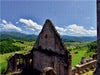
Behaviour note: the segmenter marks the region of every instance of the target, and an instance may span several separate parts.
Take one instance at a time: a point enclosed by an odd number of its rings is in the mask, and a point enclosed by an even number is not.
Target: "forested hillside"
[[[28,49],[26,50],[31,50],[31,49],[33,46],[35,41],[30,42],[26,41],[18,40],[10,38],[1,38],[0,43],[0,54],[9,53],[18,51]]]
[[[13,43],[17,42],[10,38],[1,38],[0,43],[0,54],[8,53],[17,51],[21,50],[21,47],[20,47],[13,45]]]
[[[15,52],[20,53],[26,53],[33,48],[35,41],[31,40],[30,41],[27,39],[30,39],[25,37],[25,39],[20,39],[20,37],[16,39],[17,38],[8,37],[8,36],[6,37],[2,37],[0,41],[0,58],[1,56],[0,63],[0,70],[1,72],[5,72],[7,68],[7,60],[8,60],[10,55],[14,54]],[[91,58],[93,54],[95,54],[97,51],[97,41],[91,42],[81,42],[65,39],[63,39],[65,44],[66,44],[67,47],[66,47],[70,52],[72,55],[72,66],[74,66],[78,64],[81,60],[82,55],[83,56],[86,56],[86,58]]]
[[[33,34],[35,33],[31,34],[31,35],[18,32],[0,32],[1,35],[0,36],[2,38],[10,38],[19,40],[28,41],[35,41],[37,37],[38,36]],[[73,36],[61,35],[62,38],[64,42],[91,42],[97,40],[97,36],[85,37],[83,36],[79,37]]]

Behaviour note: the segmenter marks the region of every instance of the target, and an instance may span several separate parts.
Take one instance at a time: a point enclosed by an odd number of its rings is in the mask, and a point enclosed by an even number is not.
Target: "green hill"
[[[23,33],[17,32],[0,32],[1,35],[0,36],[2,38],[10,38],[19,40],[28,41],[32,41],[36,40],[37,36],[38,35],[31,34],[31,35]],[[79,37],[77,36],[73,36],[61,35],[62,38],[64,42],[91,42],[97,40],[97,36],[93,36],[89,37],[88,36],[84,37],[84,36]]]

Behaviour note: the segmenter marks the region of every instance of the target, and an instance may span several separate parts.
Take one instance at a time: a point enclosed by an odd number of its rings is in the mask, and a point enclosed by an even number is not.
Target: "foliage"
[[[6,66],[7,68],[7,60],[11,54],[14,54],[14,52],[25,53],[26,53],[30,50],[31,50],[35,42],[35,41],[32,40],[33,38],[30,39],[30,37],[26,38],[27,37],[22,37],[8,36],[2,36],[2,37],[0,41],[0,47],[2,47],[0,50],[0,52],[3,51],[2,55],[1,53],[0,55],[1,59],[0,60],[0,70],[2,66]],[[72,40],[68,40],[64,39],[66,46],[67,44],[67,49],[69,50],[72,55],[72,66],[74,66],[78,64],[81,60],[82,55],[83,56],[87,56],[85,57],[88,58],[92,57],[92,56],[97,50],[97,42],[93,42],[88,44],[88,42],[80,42]],[[6,70],[2,68],[3,73],[4,71]],[[6,54],[3,54],[4,52]],[[8,38],[9,37],[11,38]],[[18,51],[19,50],[21,51]]]
[[[36,40],[37,36],[38,35],[31,34],[31,35],[18,32],[0,32],[1,36],[0,34],[0,37],[5,38],[9,38],[9,37],[13,39],[25,41],[27,41],[31,42]],[[92,37],[84,37],[83,36],[81,37],[70,36],[64,35],[62,36],[61,36],[64,42],[73,42],[71,43],[76,42],[90,42],[98,39],[97,38],[96,36]]]
[[[88,48],[87,46],[81,46],[79,47],[75,47],[77,48],[73,47],[75,48],[71,51],[70,51],[72,55],[72,65],[73,67],[78,64],[79,64],[83,55],[84,57],[87,52]],[[81,49],[80,50],[80,48],[81,48]]]
[[[78,51],[75,51],[77,52],[73,52],[76,54],[78,54]]]
[[[72,56],[72,66],[74,66],[78,64],[79,63],[80,63],[82,56],[86,56],[87,59],[91,58],[97,51],[97,41],[95,41],[90,43],[86,45],[81,46],[83,45],[74,46],[70,46],[66,48],[71,52]]]
[[[6,65],[5,65],[1,67],[1,73],[5,74],[4,73],[8,70],[7,69]]]
[[[0,36],[2,38],[9,38],[18,40],[31,42],[36,40],[37,36],[33,34],[34,35],[28,35],[23,33],[15,32],[0,32],[1,35]]]
[[[8,40],[7,38],[1,38],[2,41],[0,42],[0,47],[2,42],[6,42],[7,43],[7,45],[11,44],[12,45],[17,47],[20,47],[21,49],[20,51],[10,52],[10,53],[4,53],[4,54],[0,54],[0,72],[4,70],[1,70],[1,67],[3,69],[3,66],[6,66],[7,67],[7,61],[10,55],[11,56],[12,54],[15,54],[15,52],[24,54],[30,51],[29,50],[31,50],[35,42],[34,40],[33,42],[22,41],[22,40],[15,40],[15,39],[11,39],[10,37]],[[9,43],[8,43],[9,42]],[[8,46],[7,46],[8,47]],[[1,49],[0,50],[1,50]],[[22,50],[23,49],[23,50]]]
[[[13,52],[14,52],[27,49],[27,50],[32,49],[33,45],[34,45],[35,41],[34,42],[30,42],[19,40],[17,40],[9,38],[1,38],[0,43],[0,54],[8,53]]]
[[[21,50],[21,48],[12,44],[12,43],[16,42],[12,39],[10,38],[3,38],[5,39],[1,39],[0,46],[0,52],[1,54],[13,52]]]
[[[8,62],[2,62],[4,63],[0,63],[0,72],[5,73],[7,69],[7,65],[6,67],[7,63]]]
[[[97,41],[93,41],[95,42],[90,43],[86,46],[88,46],[88,52],[87,50],[88,54],[90,52],[95,52],[96,54],[97,50]]]
[[[81,37],[71,36],[63,35],[62,38],[65,39],[72,40],[68,42],[75,42],[73,41],[80,42],[91,42],[98,39],[97,38],[96,36],[91,37],[79,36]],[[67,42],[69,41],[64,41]]]

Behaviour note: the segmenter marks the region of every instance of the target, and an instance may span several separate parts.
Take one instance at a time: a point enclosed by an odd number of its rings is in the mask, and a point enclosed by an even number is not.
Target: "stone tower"
[[[100,0],[97,0],[97,49],[98,51],[97,52],[98,56],[97,59],[98,57],[97,62],[97,67],[94,73],[94,75],[100,75]]]
[[[44,25],[42,30],[39,35],[34,46],[32,50],[33,56],[32,55],[33,59],[32,57],[33,63],[32,61],[33,65],[33,69],[37,70],[36,71],[41,73],[43,69],[47,67],[51,67],[52,68],[56,71],[57,75],[72,75],[72,68],[71,70],[72,66],[71,64],[72,58],[68,50],[67,50],[65,45],[60,36],[56,30],[52,22],[50,21],[52,20],[47,19]]]

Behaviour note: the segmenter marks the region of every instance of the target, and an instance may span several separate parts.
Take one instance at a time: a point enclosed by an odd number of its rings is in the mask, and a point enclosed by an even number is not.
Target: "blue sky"
[[[60,1],[54,0],[56,1],[51,0],[47,1],[43,0],[45,1],[40,0],[36,1],[32,0],[1,0],[1,10],[0,15],[1,13],[0,20],[0,26],[1,30],[0,31],[15,31],[24,33],[29,34],[36,34],[38,35],[41,30],[46,19],[51,19],[57,30],[60,34],[61,35],[79,36],[96,36],[97,31],[96,26],[97,25],[96,20],[96,0],[72,0]]]

